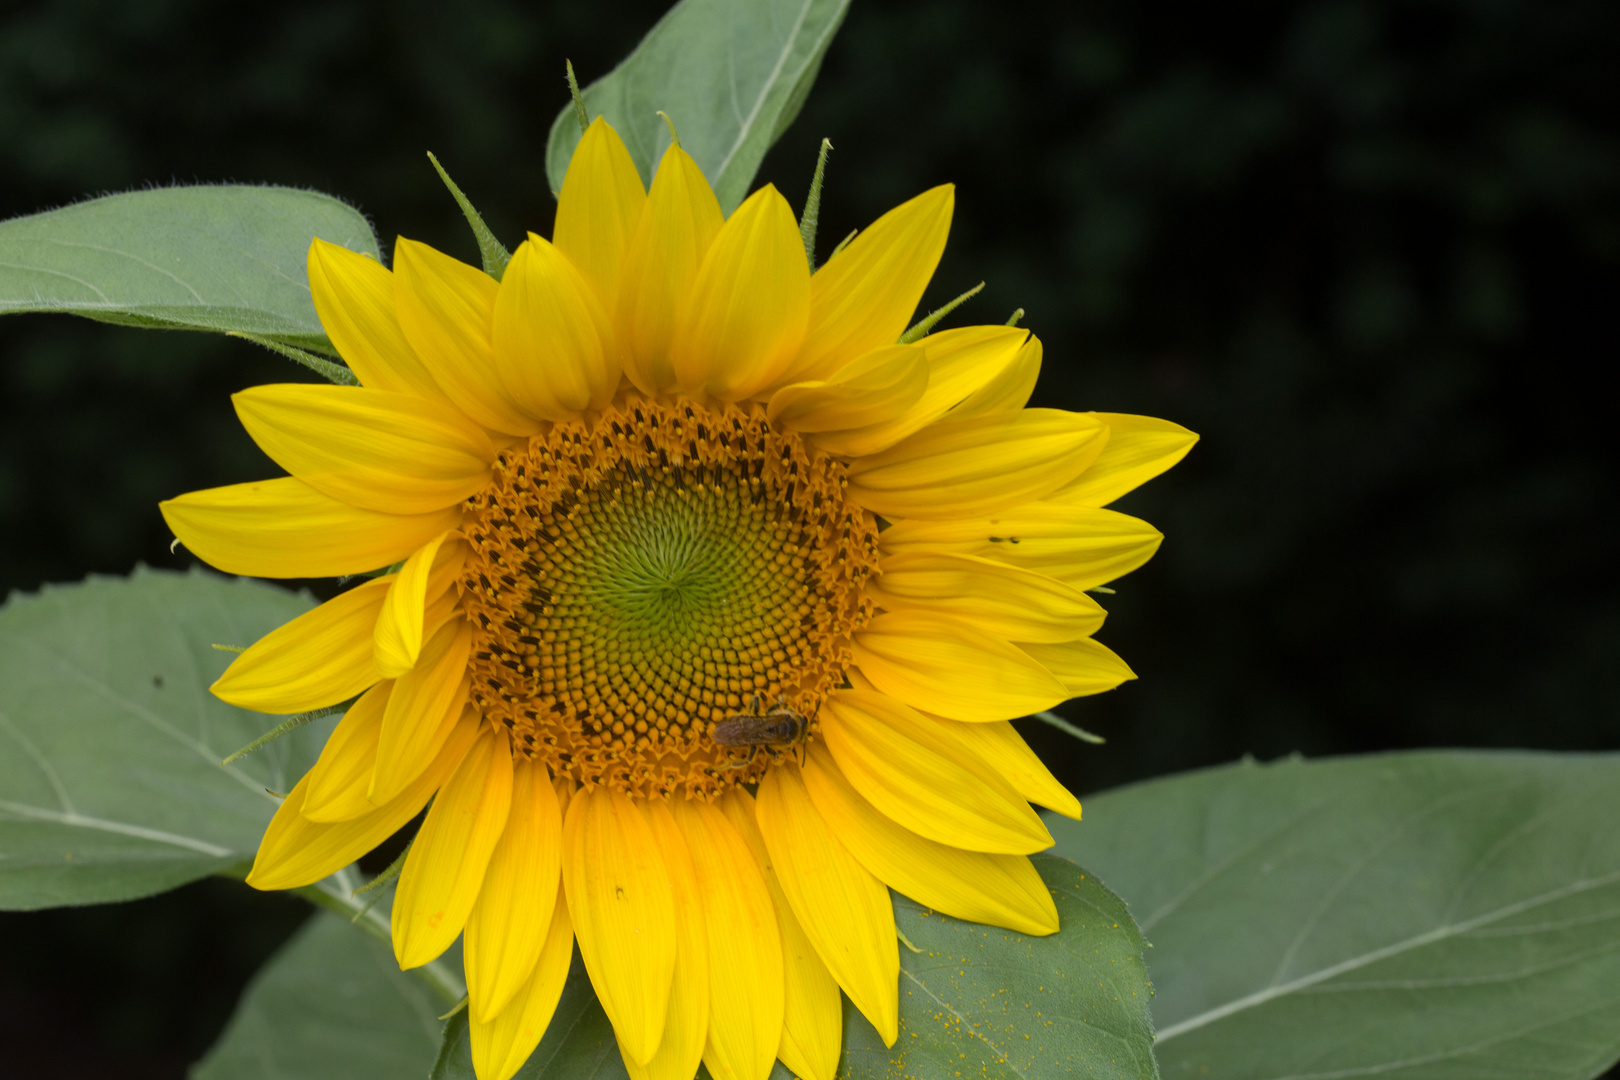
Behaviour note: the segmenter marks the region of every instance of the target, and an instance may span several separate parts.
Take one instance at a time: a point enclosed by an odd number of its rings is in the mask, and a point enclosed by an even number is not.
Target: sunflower
[[[1039,340],[1012,326],[973,326],[900,341],[946,243],[954,189],[938,186],[886,214],[812,273],[797,221],[775,188],[759,189],[727,219],[693,159],[674,145],[646,190],[619,136],[599,118],[582,137],[560,194],[552,241],[530,234],[497,279],[422,244],[400,239],[392,268],[317,239],[308,260],[320,320],[360,385],[261,385],[233,399],[246,431],[291,476],[186,494],[161,507],[176,537],[222,571],[272,578],[375,574],[243,651],[212,689],[227,703],[279,715],[351,702],[316,763],[278,807],[248,881],[262,890],[302,887],[347,866],[427,810],[396,883],[391,937],[403,968],[431,962],[463,935],[472,1055],[481,1080],[506,1080],[534,1049],[554,1012],[576,943],[633,1078],[690,1080],[702,1060],[718,1080],[763,1080],[777,1059],[807,1080],[832,1080],[839,1059],[842,990],[891,1045],[897,1036],[898,951],[889,888],[959,918],[1045,935],[1059,929],[1054,903],[1027,856],[1052,842],[1032,803],[1078,818],[1081,809],[1007,722],[1133,677],[1093,636],[1105,614],[1087,591],[1143,564],[1161,540],[1151,525],[1101,507],[1181,459],[1196,437],[1172,423],[1142,417],[1026,408],[1042,359]]]

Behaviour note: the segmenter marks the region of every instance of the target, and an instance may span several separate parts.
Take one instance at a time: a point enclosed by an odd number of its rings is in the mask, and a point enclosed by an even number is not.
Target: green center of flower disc
[[[862,586],[876,565],[876,527],[870,515],[844,500],[844,466],[770,427],[759,410],[638,403],[610,409],[594,421],[562,424],[501,455],[492,484],[470,500],[466,533],[474,552],[463,575],[464,601],[475,622],[472,696],[488,716],[511,729],[516,747],[590,787],[606,783],[645,797],[685,792],[710,797],[732,784],[755,780],[773,758],[713,742],[716,722],[781,702],[813,719],[824,695],[843,683],[851,633],[871,616]]]

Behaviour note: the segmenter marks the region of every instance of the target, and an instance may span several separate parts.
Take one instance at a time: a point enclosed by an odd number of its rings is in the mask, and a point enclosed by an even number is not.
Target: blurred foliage
[[[1047,346],[1038,404],[1166,415],[1204,435],[1185,465],[1119,504],[1167,533],[1161,556],[1119,586],[1103,636],[1143,679],[1065,710],[1110,744],[1083,748],[1042,727],[1030,737],[1081,792],[1239,755],[1322,754],[1429,745],[1612,749],[1620,745],[1613,405],[1595,377],[1620,347],[1613,311],[1620,279],[1619,7],[1601,0],[1329,0],[1224,4],[857,2],[802,116],[760,174],[801,201],[821,135],[835,143],[822,210],[822,247],[932,183],[959,184],[957,222],[930,306],[985,278],[989,286],[957,319],[998,322],[1019,305]],[[563,57],[591,80],[628,51],[664,5],[333,0],[236,8],[194,0],[54,0],[0,15],[0,214],[23,213],[154,182],[262,181],[324,189],[354,202],[377,223],[386,249],[400,232],[473,260],[477,249],[423,156],[433,149],[503,239],[551,227],[543,164],[547,126],[564,100]],[[176,492],[273,473],[233,420],[229,391],[302,373],[242,342],[31,317],[0,322],[0,591],[146,563],[180,566],[153,503]],[[141,939],[135,907],[13,919],[7,931]],[[230,996],[240,977],[161,975],[152,995]],[[52,994],[25,957],[7,952],[0,999]],[[211,1032],[172,1029],[164,1054],[200,1054]],[[33,1074],[75,1076],[72,1052]],[[108,1044],[147,1054],[148,1036]]]

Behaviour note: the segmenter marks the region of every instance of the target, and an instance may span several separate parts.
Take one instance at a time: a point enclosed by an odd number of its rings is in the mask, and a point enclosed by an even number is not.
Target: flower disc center
[[[808,449],[796,435],[774,431],[759,410],[634,401],[582,422],[563,423],[500,456],[491,486],[471,498],[465,532],[474,551],[463,574],[464,600],[476,626],[471,694],[487,716],[511,729],[516,747],[587,786],[610,784],[633,794],[714,796],[729,785],[756,780],[774,757],[713,743],[715,722],[782,702],[813,720],[823,696],[843,683],[851,633],[872,614],[862,586],[877,564],[877,532],[871,515],[846,501],[843,464]]]

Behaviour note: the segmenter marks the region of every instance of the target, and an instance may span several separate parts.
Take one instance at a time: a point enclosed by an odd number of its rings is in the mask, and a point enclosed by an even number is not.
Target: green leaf
[[[298,346],[332,350],[314,310],[306,273],[307,252],[314,236],[376,258],[380,253],[371,226],[359,212],[331,196],[288,188],[225,185],[165,188],[108,196],[0,223],[0,312],[64,312],[127,325],[246,333]]]
[[[1127,788],[1088,800],[1084,824],[1050,820],[1061,851],[1084,861],[1127,897],[1151,941],[1159,1058],[1168,1075],[1231,1078],[1374,1076],[1412,1080],[1485,1076],[1592,1077],[1620,1054],[1620,756],[1430,752],[1260,766],[1251,762]]]
[[[226,769],[219,760],[277,722],[274,718],[233,708],[207,691],[232,658],[211,644],[247,644],[311,607],[310,598],[254,582],[140,569],[129,579],[92,578],[79,585],[49,586],[37,595],[14,594],[0,610],[0,910],[124,900],[149,895],[249,861],[278,802],[265,788],[285,793],[311,764],[335,720],[311,723]]]
[[[191,1071],[190,1080],[394,1080],[426,1076],[437,1051],[445,1006],[422,982],[400,970],[389,947],[361,933],[337,915],[317,913],[254,977],[221,1039]]]
[[[591,117],[602,115],[619,132],[646,183],[671,140],[658,111],[667,112],[679,132],[681,143],[712,183],[724,212],[729,214],[743,199],[766,152],[796,117],[815,79],[824,56],[849,7],[849,0],[680,0],[616,69],[584,89],[584,100]],[[547,171],[553,190],[559,190],[581,131],[572,102],[560,110],[552,126],[547,147]]]
[[[869,1023],[846,1002],[846,1027],[840,1076],[849,1080],[970,1077],[1015,1080],[1157,1077],[1149,1012],[1150,986],[1141,956],[1145,945],[1123,902],[1091,874],[1068,861],[1040,855],[1033,861],[1055,898],[1062,928],[1058,934],[1040,939],[939,915],[895,895],[896,926],[921,953],[901,946],[900,1023],[896,1046],[887,1049]]]

